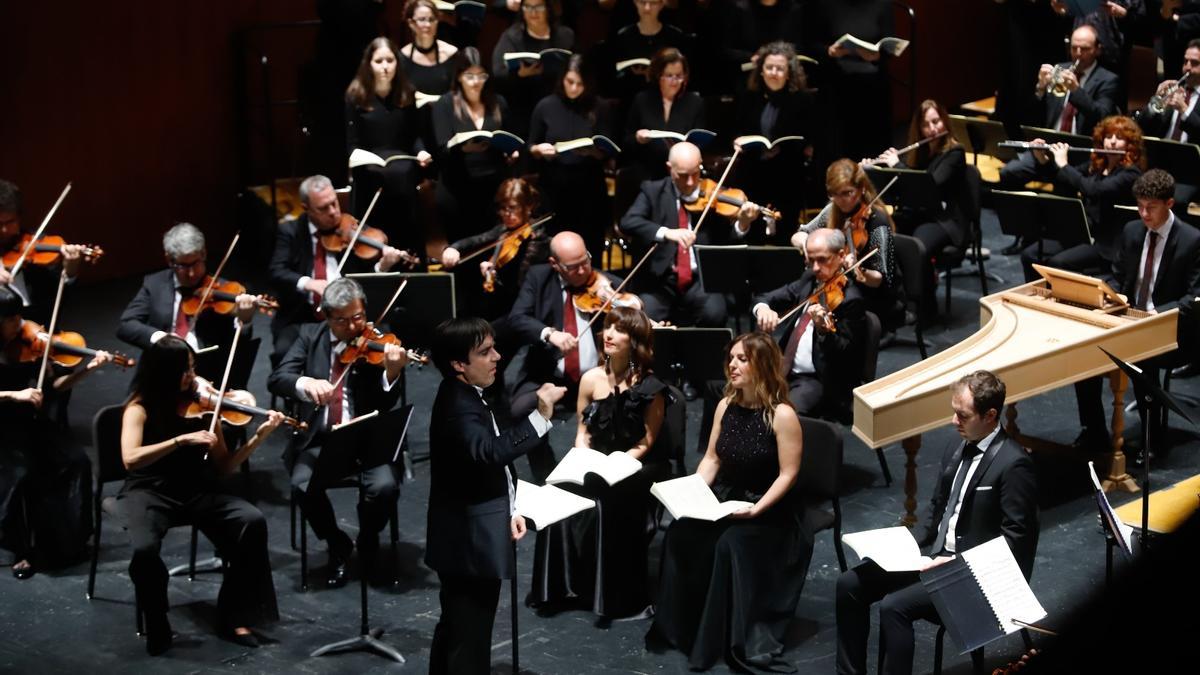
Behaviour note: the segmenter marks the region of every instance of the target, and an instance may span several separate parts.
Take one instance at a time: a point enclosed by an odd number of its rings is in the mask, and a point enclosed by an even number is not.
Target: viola
[[[203,278],[192,293],[182,299],[181,304],[182,311],[188,316],[196,316],[200,311],[211,310],[223,315],[228,315],[236,309],[236,297],[246,293],[245,286],[235,281],[217,279],[214,283],[212,275]],[[258,295],[255,302],[259,311],[268,315],[279,309],[277,301],[267,295]],[[204,290],[212,284],[202,307],[201,303]]]
[[[725,217],[730,218],[735,217],[742,206],[748,200],[745,192],[736,188],[726,188],[716,191],[717,183],[711,179],[702,179],[699,184],[699,197],[691,202],[684,202],[684,208],[689,211],[702,212],[711,201],[713,210]],[[764,217],[774,220],[782,219],[781,213],[768,207],[760,207]]]
[[[594,313],[602,310],[606,312],[614,306],[621,306],[642,309],[642,303],[639,297],[633,293],[625,292],[616,293],[611,283],[606,276],[593,270],[586,287],[582,292],[572,294],[572,298],[575,308],[584,313]]]
[[[401,340],[393,334],[380,332],[372,323],[367,323],[362,333],[351,340],[341,354],[339,359],[342,364],[351,364],[361,359],[373,365],[383,365],[385,347],[390,344],[402,346]],[[411,365],[421,366],[428,362],[428,356],[418,351],[405,349]]]
[[[220,406],[220,416],[223,422],[236,426],[245,426],[256,416],[266,417],[273,411],[256,407],[256,399],[250,392],[242,390],[226,390]],[[217,393],[208,382],[200,378],[196,378],[195,385],[189,396],[180,402],[179,413],[184,418],[198,418],[214,412],[218,398]],[[302,432],[308,428],[308,424],[292,417],[285,416],[283,422]]]
[[[22,324],[20,334],[5,347],[5,354],[10,362],[19,362],[28,363],[42,359],[46,345],[46,335],[42,326],[26,319]],[[99,351],[88,348],[82,335],[76,332],[61,331],[56,333],[52,342],[50,357],[54,362],[65,367],[75,367],[86,359],[94,358]],[[115,351],[111,353],[113,357],[113,363],[123,368],[128,368],[137,364],[134,359]]]
[[[354,243],[352,251],[355,256],[366,261],[373,261],[379,258],[388,244],[388,237],[382,230],[368,226],[364,226],[355,240],[354,234],[360,222],[349,213],[343,213],[337,226],[328,230],[318,232],[319,239],[325,250],[335,253],[342,253],[353,239]],[[410,266],[419,262],[418,257],[402,250],[401,255],[402,262]]]
[[[48,266],[58,264],[61,260],[63,247],[68,245],[61,236],[43,236],[36,241],[25,258],[26,263],[37,265]],[[17,262],[33,240],[33,234],[23,233],[19,239],[15,240],[10,249],[3,254],[3,265],[10,270]],[[99,246],[84,245],[81,254],[82,258],[89,262],[94,262],[103,256],[104,252]]]

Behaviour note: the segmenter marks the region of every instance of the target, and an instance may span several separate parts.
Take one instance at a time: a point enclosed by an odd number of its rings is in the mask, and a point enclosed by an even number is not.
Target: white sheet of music
[[[900,526],[846,534],[842,538],[844,544],[848,546],[862,559],[870,559],[887,572],[919,571],[932,561],[929,557],[921,555],[920,549],[909,528]]]
[[[1002,630],[1007,634],[1019,631],[1021,627],[1014,623],[1012,619],[1033,623],[1045,617],[1046,613],[1029,586],[1002,535],[962,553],[961,557],[970,569],[1000,623]]]
[[[515,513],[534,521],[538,529],[542,529],[554,523],[596,506],[595,502],[553,486],[538,486],[518,479],[514,507]]]
[[[651,493],[664,505],[675,519],[687,518],[712,521],[717,521],[740,509],[753,507],[750,502],[734,500],[720,502],[702,477],[694,473],[687,476],[652,484]]]
[[[610,485],[614,485],[636,473],[641,469],[643,463],[624,452],[614,452],[609,455],[590,448],[572,447],[546,479],[547,484],[567,482],[583,485],[585,474],[596,473]]]

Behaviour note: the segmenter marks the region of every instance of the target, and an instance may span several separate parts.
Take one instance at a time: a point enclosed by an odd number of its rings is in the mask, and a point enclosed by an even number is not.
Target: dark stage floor
[[[280,457],[284,436],[281,432],[253,458],[252,495],[269,519],[271,556],[282,621],[268,631],[277,643],[252,651],[218,639],[213,630],[219,574],[171,580],[172,625],[183,636],[165,657],[150,659],[134,632],[133,590],[126,571],[130,551],[119,527],[105,521],[96,599],[85,600],[86,562],[56,572],[42,572],[24,583],[0,573],[0,670],[10,672],[82,671],[91,672],[342,672],[427,671],[430,642],[438,614],[436,575],[422,565],[428,483],[427,464],[417,464],[415,480],[403,486],[400,506],[399,585],[375,584],[370,590],[372,625],[385,629],[384,640],[409,657],[406,667],[364,652],[311,659],[307,654],[319,645],[357,634],[359,593],[355,584],[339,590],[298,590],[299,556],[289,545],[287,482]],[[1104,549],[1084,465],[1037,454],[1042,509],[1041,538],[1032,587],[1051,616],[1044,622],[1052,626],[1084,596],[1103,587]],[[644,651],[642,639],[648,622],[618,623],[607,629],[595,627],[591,613],[571,612],[544,619],[523,607],[519,608],[521,663],[526,672],[550,675],[591,672],[682,673],[688,668],[681,654],[652,655]],[[832,672],[835,636],[833,590],[838,568],[829,532],[818,534],[815,552],[785,658],[804,672]],[[893,525],[904,509],[901,483],[885,488],[875,456],[847,431],[842,498],[846,532]],[[117,315],[136,289],[137,279],[72,290],[61,323],[64,328],[84,326],[94,345],[113,346]],[[1073,395],[1068,386],[1020,404],[1022,430],[1068,444],[1078,431]],[[77,437],[90,446],[90,417],[99,407],[121,401],[129,375],[107,370],[91,378],[75,393],[71,415]],[[979,282],[971,277],[954,280],[953,317],[928,331],[927,339],[935,353],[977,330]],[[1174,417],[1170,441],[1177,446],[1167,461],[1157,464],[1153,478],[1160,487],[1200,472],[1197,435]],[[410,399],[418,405],[410,440],[415,455],[427,453],[429,404],[440,377],[431,369],[409,372]],[[927,501],[940,449],[954,434],[949,427],[926,434],[919,462],[921,507]],[[508,591],[502,597],[494,638],[493,662],[506,673],[512,660]],[[892,346],[881,352],[879,374],[886,374],[919,360],[915,346]],[[987,268],[1005,279],[991,291],[1015,285],[1021,276],[1016,257],[993,256]],[[168,566],[187,562],[187,528],[170,533],[162,552]],[[931,671],[934,628],[923,624],[919,627],[916,671]],[[988,668],[1020,655],[1020,640],[1013,636],[988,648]],[[344,529],[355,531],[354,492],[343,490],[334,497]],[[996,252],[1007,244],[990,212],[985,213],[985,245]],[[522,595],[530,580],[532,536],[519,547]],[[259,357],[251,387],[265,404],[266,350]],[[574,426],[558,425],[552,434],[560,455],[571,444]],[[695,447],[700,408],[699,402],[688,405],[689,447]],[[892,472],[902,483],[904,455],[897,446],[886,450]],[[948,655],[947,672],[969,673],[969,658]],[[312,581],[318,583],[325,553],[316,550],[310,558]],[[1199,394],[1200,380],[1182,380],[1173,385],[1176,392]],[[1135,415],[1130,415],[1127,439],[1140,433]],[[260,316],[254,328],[267,337],[267,320]],[[202,538],[201,558],[212,550]],[[1113,495],[1118,504],[1130,499],[1129,495]],[[694,467],[698,456],[688,453],[689,467]],[[658,539],[651,554],[656,563]]]

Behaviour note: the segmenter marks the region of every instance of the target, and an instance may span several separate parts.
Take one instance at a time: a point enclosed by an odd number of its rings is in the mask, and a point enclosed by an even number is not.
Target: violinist
[[[299,419],[309,422],[308,430],[293,435],[285,455],[293,489],[301,493],[300,505],[313,532],[328,545],[327,587],[340,587],[346,583],[347,564],[355,542],[338,527],[326,489],[331,484],[359,471],[356,461],[362,461],[364,499],[359,508],[359,534],[357,543],[364,566],[372,561],[378,548],[378,533],[387,522],[391,508],[398,495],[398,483],[389,459],[394,448],[385,449],[330,434],[330,428],[376,410],[383,414],[395,406],[402,390],[397,384],[408,359],[404,349],[393,343],[384,347],[382,368],[343,359],[369,327],[364,291],[355,280],[343,278],[330,282],[321,298],[324,322],[305,325],[285,356],[268,378],[268,390],[279,396],[299,401]]]
[[[537,188],[521,178],[510,178],[503,181],[495,193],[494,201],[500,223],[485,232],[455,241],[442,252],[443,267],[447,269],[455,269],[464,255],[478,253],[468,264],[479,269],[479,275],[467,274],[459,289],[468,307],[475,306],[474,314],[492,321],[508,313],[530,267],[545,261],[549,253],[544,227],[532,228],[532,215],[539,205],[540,196]],[[492,290],[484,292],[484,285],[490,286]]]
[[[62,425],[61,407],[67,404],[62,394],[95,370],[112,361],[110,353],[99,351],[86,365],[71,372],[53,363],[42,390],[35,387],[42,360],[38,350],[33,350],[27,331],[35,325],[22,318],[22,299],[9,288],[0,286],[0,547],[16,579],[29,579],[38,567],[54,566],[75,561],[86,548],[92,525],[91,497],[92,483],[91,463],[83,449],[70,440],[69,430]]]
[[[59,275],[59,265],[48,268],[31,264],[26,260],[15,278],[4,265],[0,263],[0,284],[8,286],[21,298],[26,316],[45,325],[51,310]],[[13,183],[0,178],[0,249],[4,252],[14,251],[19,255],[21,250],[23,205],[21,190]],[[69,284],[77,277],[83,259],[84,245],[66,244],[61,247],[61,269],[66,272]]]
[[[299,195],[305,213],[299,218],[280,223],[268,270],[271,284],[278,298],[280,306],[272,321],[274,344],[271,364],[278,364],[298,334],[301,324],[317,321],[316,312],[326,285],[346,273],[387,272],[405,260],[405,252],[385,244],[378,260],[372,267],[369,261],[351,254],[341,272],[337,268],[344,254],[326,246],[345,245],[348,237],[334,235],[352,231],[352,217],[342,212],[336,191],[328,177],[315,175],[305,179],[299,186]]]
[[[117,338],[144,351],[165,336],[173,334],[182,338],[195,350],[218,345],[217,351],[207,353],[197,360],[199,372],[207,378],[218,382],[223,371],[236,329],[235,321],[241,321],[245,326],[241,334],[242,341],[253,337],[251,322],[257,310],[258,296],[245,293],[236,296],[233,317],[206,309],[189,316],[184,302],[195,295],[202,295],[210,279],[206,264],[207,252],[204,234],[191,223],[178,223],[163,235],[163,248],[168,268],[146,275],[137,293],[122,312]],[[236,383],[238,388],[245,387],[245,382]]]
[[[219,423],[213,432],[205,431],[206,421],[180,415],[198,388],[211,389],[211,384],[195,376],[193,352],[183,339],[169,334],[145,350],[122,416],[121,456],[128,473],[117,501],[133,546],[129,572],[145,622],[147,653],[157,656],[171,647],[173,638],[168,618],[167,570],[160,556],[161,542],[169,526],[191,521],[214,542],[227,564],[217,601],[220,633],[228,641],[251,648],[260,644],[251,627],[279,619],[267,546],[267,528],[264,516],[255,505],[223,491],[217,477],[231,473],[257,449],[283,420],[282,414],[274,411],[236,452],[229,449]]]
[[[752,308],[759,330],[775,334],[784,356],[783,369],[789,388],[789,397],[798,414],[808,416],[822,416],[841,421],[849,420],[852,389],[860,383],[864,346],[866,305],[858,283],[841,274],[850,245],[842,229],[821,228],[809,235],[805,243],[809,269],[796,281],[757,297]],[[802,307],[786,320],[780,317],[796,307]]]

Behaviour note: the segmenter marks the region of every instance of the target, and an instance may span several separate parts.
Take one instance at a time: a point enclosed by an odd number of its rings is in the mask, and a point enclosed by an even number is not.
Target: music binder
[[[1021,629],[1021,625],[1014,622],[1033,623],[1045,617],[1046,612],[1032,592],[1006,542],[1001,536],[966,551],[947,562],[920,573],[921,582],[928,592],[947,631],[964,654]]]

